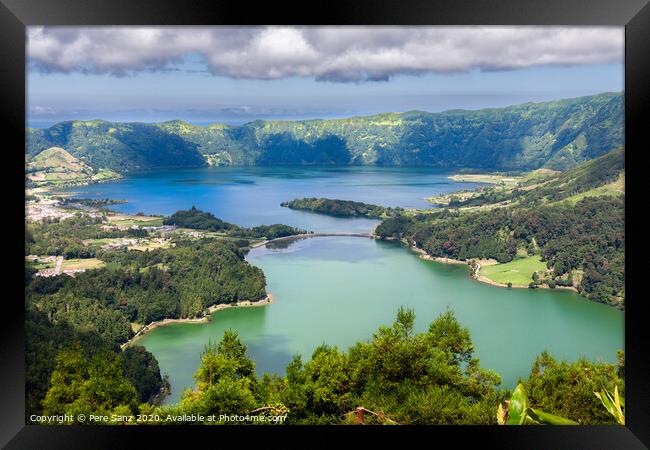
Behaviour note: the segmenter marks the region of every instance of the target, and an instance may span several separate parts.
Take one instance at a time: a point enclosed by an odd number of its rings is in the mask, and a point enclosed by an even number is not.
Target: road
[[[61,273],[62,266],[63,260],[63,256],[58,256],[56,260],[55,273],[57,275]]]

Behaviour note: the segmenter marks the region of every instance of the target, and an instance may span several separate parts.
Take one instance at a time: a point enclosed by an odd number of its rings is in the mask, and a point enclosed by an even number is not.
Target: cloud
[[[290,77],[310,77],[320,81],[343,82],[386,81],[397,75],[415,75],[429,73],[455,73],[476,70],[486,71],[513,70],[546,65],[580,65],[623,61],[623,27],[359,27],[337,26],[300,27],[259,27],[28,27],[28,53],[30,69],[43,72],[74,72],[119,75],[135,74],[141,71],[176,71],[188,57],[198,57],[210,74],[238,79],[280,79]]]

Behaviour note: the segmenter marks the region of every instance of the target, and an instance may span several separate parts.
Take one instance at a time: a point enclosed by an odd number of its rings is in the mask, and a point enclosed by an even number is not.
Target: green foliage
[[[596,363],[583,359],[573,362],[557,361],[545,351],[534,362],[529,378],[523,381],[523,385],[532,404],[544,411],[564,417],[568,417],[584,425],[596,425],[616,423],[615,419],[608,413],[594,393],[600,391],[606,386],[615,386],[624,393],[624,381],[618,377],[616,366],[612,364]]]
[[[247,349],[241,342],[237,333],[231,330],[226,330],[220,342],[216,345],[210,341],[206,346],[201,356],[201,364],[195,376],[199,386],[209,386],[214,384],[223,378],[254,378],[255,363],[246,356]]]
[[[469,331],[457,321],[452,311],[447,311],[432,322],[425,332],[415,332],[415,314],[411,309],[399,308],[393,326],[381,326],[369,341],[358,343],[346,351],[324,344],[316,348],[306,364],[297,355],[287,367],[286,376],[264,375],[260,380],[256,376],[254,363],[236,332],[228,330],[218,343],[209,342],[202,353],[199,367],[195,375],[196,387],[184,392],[179,404],[159,407],[137,404],[146,390],[132,386],[131,379],[139,386],[160,380],[155,359],[142,348],[131,347],[119,356],[106,349],[89,354],[79,345],[63,347],[58,354],[43,408],[44,414],[132,414],[138,412],[161,415],[226,415],[287,414],[287,424],[346,424],[359,406],[369,413],[368,423],[417,424],[489,424],[502,423],[515,424],[577,424],[570,417],[582,424],[612,423],[613,418],[598,400],[622,412],[623,399],[616,400],[622,381],[617,379],[615,366],[582,361],[572,363],[558,363],[545,352],[536,360],[529,379],[519,384],[510,398],[507,417],[502,407],[495,418],[494,409],[510,396],[497,388],[501,379],[496,373],[481,368],[473,355],[474,349]],[[593,387],[613,379],[615,386],[611,399],[605,391],[594,396]],[[219,419],[205,423],[236,423]]]
[[[305,210],[337,217],[352,217],[383,218],[392,217],[397,215],[404,210],[399,207],[395,208],[385,207],[359,202],[344,200],[320,198],[301,198],[281,203],[281,206],[299,210]]]
[[[625,417],[623,409],[625,406],[624,399],[620,398],[618,391],[618,387],[615,385],[613,394],[608,390],[603,388],[600,392],[594,392],[595,396],[601,401],[603,405],[612,416],[616,419],[617,423],[621,425],[625,425]]]
[[[261,270],[247,263],[236,244],[225,241],[208,240],[195,242],[179,242],[176,247],[145,252],[119,250],[102,252],[99,256],[109,264],[105,267],[78,274],[73,278],[68,277],[34,278],[28,287],[30,298],[44,310],[51,311],[55,320],[58,316],[54,312],[66,310],[60,314],[74,315],[74,322],[82,326],[85,321],[104,320],[104,311],[116,320],[122,315],[125,322],[123,329],[129,328],[127,322],[147,323],[166,318],[190,317],[202,315],[204,309],[214,304],[261,299],[266,295],[264,275]],[[114,330],[111,339],[117,342],[124,342],[130,333]],[[95,318],[90,316],[91,311],[101,314]]]
[[[73,345],[80,345],[85,349],[87,354],[92,354],[102,349],[105,345],[102,341],[100,336],[93,332],[77,332],[65,321],[52,323],[48,319],[47,315],[37,310],[33,306],[27,305],[25,319],[25,355],[26,367],[25,384],[26,418],[31,414],[42,414],[41,402],[49,387],[51,374],[55,363],[54,358],[59,350],[65,347]]]
[[[550,278],[560,285],[570,285],[574,271],[580,270],[584,272],[578,289],[592,300],[622,305],[625,293],[625,232],[624,228],[625,206],[623,197],[587,197],[574,205],[560,204],[531,208],[512,207],[472,212],[447,210],[410,217],[398,217],[385,220],[376,228],[375,233],[382,238],[400,238],[426,251],[429,255],[463,260],[493,258],[502,263],[508,263],[517,257],[517,248],[528,246],[534,241],[541,250],[541,259],[551,271]]]
[[[109,415],[115,411],[127,411],[131,414],[137,413],[137,396],[136,389],[124,377],[120,359],[114,353],[106,351],[95,354],[89,362],[80,346],[62,349],[56,357],[56,365],[51,377],[51,385],[43,401],[43,414],[50,415],[71,414],[75,416],[81,413],[86,414],[98,414]]]
[[[73,156],[95,168],[107,168],[119,173],[165,167],[190,167],[207,164],[252,165],[306,164],[423,165],[441,167],[470,167],[482,169],[530,170],[544,166],[563,170],[585,160],[592,159],[623,144],[623,96],[609,93],[599,95],[542,103],[529,103],[503,108],[474,111],[453,110],[441,113],[430,113],[418,111],[343,119],[296,121],[257,121],[238,126],[213,125],[207,127],[193,126],[181,121],[153,124],[76,121],[59,123],[47,129],[29,129],[26,138],[28,158],[33,158],[45,149],[55,146],[64,148]]]
[[[54,357],[60,349],[74,342],[81,342],[86,351],[91,352],[106,347],[114,351],[133,335],[130,322],[147,323],[168,318],[200,316],[209,305],[259,299],[266,295],[264,274],[261,270],[247,263],[237,245],[226,241],[209,240],[204,242],[179,242],[176,247],[145,252],[116,250],[101,252],[101,257],[109,263],[105,267],[84,272],[72,277],[63,275],[52,277],[29,277],[26,289],[26,333],[27,337],[26,360],[27,367],[26,398],[28,412],[36,413],[40,412],[40,402],[45,395],[54,365]],[[124,359],[126,377],[137,387],[139,401],[153,401],[152,397],[163,388],[157,363],[149,353],[126,349]]]
[[[197,167],[205,164],[196,144],[166,131],[158,125],[139,123],[123,123],[119,124],[103,121],[69,121],[57,124],[47,129],[30,129],[26,137],[28,157],[34,157],[43,150],[55,146],[63,148],[76,158],[95,168],[109,169],[118,173],[168,167]]]
[[[109,179],[120,178],[118,174],[106,169],[95,170],[83,161],[73,156],[64,149],[57,147],[50,147],[40,152],[32,158],[28,155],[26,169],[28,186],[48,185],[63,186],[69,186],[91,182],[104,181]]]
[[[236,332],[228,330],[224,334],[222,340],[216,345],[211,342],[207,344],[201,356],[201,362],[196,374],[197,388],[194,392],[189,390],[184,393],[180,406],[181,410],[187,414],[200,414],[204,415],[217,414],[247,414],[253,410],[256,404],[254,393],[257,382],[254,371],[255,364],[246,354],[246,348],[241,342]]]
[[[163,379],[161,375],[158,363],[154,355],[141,346],[136,346],[132,345],[125,348],[119,355],[123,365],[125,378],[136,388],[138,395],[138,400],[140,403],[149,402],[161,393],[161,389],[166,387]]]
[[[159,408],[158,413],[191,414],[255,414],[265,410],[277,414],[288,414],[286,423],[333,424],[348,423],[349,413],[361,405],[385,418],[384,423],[415,424],[495,424],[493,405],[504,398],[505,393],[495,390],[500,381],[496,374],[480,368],[475,358],[469,332],[457,322],[452,312],[448,311],[431,323],[428,332],[416,333],[414,329],[415,314],[412,310],[400,308],[392,327],[382,326],[369,342],[359,343],[346,352],[325,344],[315,349],[310,359],[304,365],[299,355],[286,368],[286,376],[265,375],[260,379],[256,378],[253,363],[235,332],[227,331],[218,344],[209,343],[202,354],[200,366],[195,376],[197,384],[194,390],[186,390],[179,405]]]
[[[110,345],[125,342],[133,334],[128,320],[120,311],[107,307],[95,299],[85,298],[81,295],[75,295],[64,290],[49,296],[40,297],[36,303],[37,308],[47,314],[49,319],[53,322],[66,322],[78,331],[87,332],[94,332],[101,336],[104,341]]]
[[[59,197],[57,199],[62,207],[66,207],[68,205],[81,205],[97,209],[104,211],[110,211],[105,207],[110,205],[119,204],[123,204],[128,202],[126,200],[112,199],[107,198],[101,199],[87,198],[65,197]]]
[[[571,420],[541,411],[531,407],[529,404],[525,389],[522,384],[518,384],[509,402],[507,425],[578,425],[578,423]],[[500,408],[499,412],[503,411]]]
[[[306,230],[296,228],[282,224],[272,224],[270,225],[262,225],[250,228],[239,227],[239,228],[230,233],[231,236],[250,239],[257,239],[264,238],[269,240],[308,233]]]
[[[215,217],[213,214],[199,210],[194,206],[189,210],[181,210],[176,212],[171,216],[164,219],[163,223],[166,225],[175,225],[181,227],[217,232],[231,230],[236,228],[236,225],[227,223]]]
[[[299,164],[338,165],[348,165],[351,161],[351,154],[344,139],[334,135],[326,135],[313,140],[308,140],[291,132],[280,132],[262,136],[259,146],[262,151],[254,163],[258,165],[294,165]]]
[[[190,210],[184,210],[178,211],[171,216],[164,219],[163,223],[167,225],[174,225],[187,228],[216,232],[220,232],[233,237],[252,239],[259,238],[273,239],[307,233],[306,231],[282,224],[262,225],[251,228],[240,227],[236,225],[225,222],[215,217],[213,214],[199,210],[193,206]]]
[[[148,237],[148,231],[141,229],[115,230],[105,230],[101,228],[105,223],[105,219],[101,217],[92,217],[88,215],[80,214],[61,220],[47,221],[26,225],[26,254],[47,255],[61,255],[67,259],[78,258],[93,258],[101,251],[98,246],[86,245],[83,241],[88,240],[133,237]]]
[[[463,200],[454,200],[449,206],[458,207],[488,205],[503,202],[510,202],[521,206],[530,207],[567,200],[575,202],[590,194],[595,195],[615,195],[622,194],[624,185],[619,187],[620,192],[610,192],[604,188],[624,175],[625,165],[625,156],[623,147],[609,152],[595,159],[583,163],[566,171],[544,176],[541,180],[535,177],[526,178],[512,189],[505,189],[500,186],[490,186],[478,189],[474,194]]]
[[[374,411],[380,412],[400,423],[494,423],[493,404],[499,396],[494,387],[501,381],[496,374],[480,368],[477,359],[472,357],[473,348],[467,330],[459,325],[450,311],[433,321],[426,333],[414,333],[414,311],[400,309],[392,327],[380,327],[371,341],[357,344],[344,353],[335,347],[322,345],[315,350],[310,360],[305,365],[298,356],[287,368],[286,380],[279,381],[268,377],[263,379],[272,397],[287,406],[291,412],[288,419],[290,423],[341,423],[347,413],[360,405]]]

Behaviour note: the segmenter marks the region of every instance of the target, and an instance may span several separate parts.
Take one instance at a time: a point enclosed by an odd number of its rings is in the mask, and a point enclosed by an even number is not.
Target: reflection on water
[[[310,239],[310,237],[302,236],[297,237],[285,238],[277,240],[271,241],[265,244],[264,247],[269,250],[286,250],[291,246],[299,241],[306,239]]]

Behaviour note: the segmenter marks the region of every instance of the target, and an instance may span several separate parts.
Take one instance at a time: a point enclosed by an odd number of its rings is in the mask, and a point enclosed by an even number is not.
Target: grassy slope
[[[545,203],[569,202],[574,204],[586,197],[597,196],[609,196],[624,195],[624,149],[618,149],[607,154],[562,173],[542,169],[530,173],[520,179],[522,185],[528,184],[528,193],[519,202],[535,197]],[[533,281],[532,276],[533,272],[547,270],[546,263],[541,261],[539,256],[531,256],[517,259],[508,263],[485,266],[481,266],[480,275],[498,283],[505,284],[510,282],[516,285],[526,285]],[[575,195],[568,195],[577,191]]]
[[[506,284],[510,282],[514,285],[527,285],[532,282],[532,274],[537,271],[542,271],[546,270],[546,263],[541,261],[539,255],[516,259],[508,263],[482,266],[479,272],[479,274],[497,283]]]
[[[28,174],[28,179],[36,185],[60,185],[80,183],[117,178],[118,174],[106,169],[95,170],[90,166],[60,147],[51,147],[38,154],[28,162],[26,170]]]
[[[623,171],[618,177],[616,181],[599,186],[569,197],[565,200],[574,203],[576,203],[586,197],[599,196],[615,196],[624,194],[625,180],[625,175]]]
[[[619,148],[568,170],[561,172],[545,169],[539,169],[519,177],[512,177],[513,181],[506,183],[502,182],[472,191],[461,191],[440,196],[432,197],[426,200],[436,204],[448,205],[453,201],[459,202],[450,205],[466,211],[476,208],[487,209],[495,207],[520,205],[527,207],[533,205],[550,204],[566,201],[575,203],[585,197],[605,195],[612,196],[624,194],[624,171],[625,161],[623,148]]]

